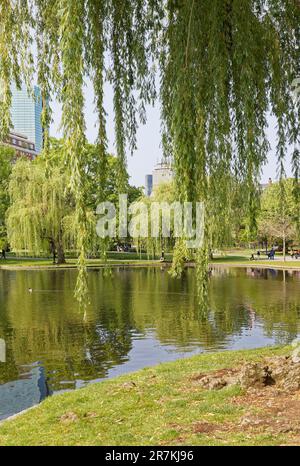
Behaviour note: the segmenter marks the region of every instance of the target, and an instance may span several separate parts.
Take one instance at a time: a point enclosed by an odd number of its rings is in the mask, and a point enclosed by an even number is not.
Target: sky
[[[128,171],[130,178],[130,184],[137,186],[145,186],[145,174],[151,174],[155,166],[162,159],[162,154],[160,128],[160,115],[159,102],[153,107],[147,107],[147,123],[139,128],[137,136],[137,142],[138,148],[133,155],[127,153],[128,165]],[[85,104],[86,132],[89,142],[94,143],[97,137],[96,116],[94,109],[94,96],[91,83],[87,82],[85,89]],[[276,127],[274,119],[270,115],[269,120],[268,138],[271,145],[271,149],[268,158],[268,162],[263,169],[261,180],[262,183],[267,183],[269,178],[276,179],[276,157],[275,153],[276,143]],[[107,84],[105,88],[105,109],[108,114],[107,121],[108,148],[110,153],[115,154],[114,122],[113,119],[113,92],[111,87]],[[52,136],[57,137],[62,136],[60,129],[61,108],[57,101],[53,101],[51,104],[53,112],[53,122],[50,129]],[[286,163],[286,171],[288,176],[291,176],[290,156],[287,156]]]

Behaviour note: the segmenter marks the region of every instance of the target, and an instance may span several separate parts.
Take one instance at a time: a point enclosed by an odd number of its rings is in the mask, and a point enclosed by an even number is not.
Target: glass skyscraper
[[[152,193],[153,189],[153,175],[146,175],[145,180],[145,195],[148,197],[150,197]]]
[[[23,84],[20,90],[13,83],[12,90],[12,102],[11,115],[13,127],[12,131],[23,134],[28,137],[29,140],[35,143],[35,149],[37,153],[41,152],[43,145],[43,134],[41,118],[42,112],[42,101],[40,88],[38,86],[34,86],[33,91],[33,95],[28,94],[26,86]]]

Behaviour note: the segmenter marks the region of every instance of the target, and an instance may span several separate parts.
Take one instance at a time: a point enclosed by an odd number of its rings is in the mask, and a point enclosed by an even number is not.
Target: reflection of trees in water
[[[216,276],[212,282],[210,288],[210,299],[211,307],[217,312],[222,309],[224,303],[231,303],[232,317],[234,320],[234,310],[236,305],[242,304],[243,309],[251,316],[255,312],[255,317],[259,320],[267,337],[275,338],[276,344],[284,344],[292,340],[299,332],[300,305],[299,298],[299,272],[293,272],[285,271],[285,280],[283,280],[283,271],[272,269],[255,269],[249,267],[246,271],[239,269],[227,269],[222,276]]]
[[[30,364],[40,360],[51,378],[51,389],[57,390],[61,381],[89,380],[104,377],[110,367],[121,363],[131,349],[131,340],[127,326],[119,326],[120,319],[116,319],[111,315],[109,326],[102,330],[101,325],[96,324],[95,310],[90,309],[88,322],[84,323],[73,297],[75,274],[68,272],[51,272],[31,273],[29,278],[27,272],[19,272],[11,278],[10,285],[5,288],[10,290],[5,298],[4,307],[0,316],[0,329],[6,320],[10,320],[4,331],[9,356],[8,363],[4,365],[5,373],[1,367],[0,377],[2,382],[15,379],[20,365]],[[28,286],[33,287],[33,294],[28,293]]]
[[[4,303],[7,301],[10,288],[9,274],[5,272],[0,270],[0,338],[4,339],[6,344],[6,364],[0,364],[0,384],[4,383],[9,380],[13,380],[17,378],[18,374],[18,370],[13,358],[13,355],[10,346],[10,340],[9,336],[13,333],[13,329],[7,312],[5,312]]]
[[[134,318],[137,326],[141,328],[155,328],[159,340],[164,343],[170,343],[182,349],[200,345],[206,349],[221,348],[234,336],[242,335],[243,330],[253,328],[256,319],[259,319],[266,336],[276,338],[276,343],[285,343],[296,335],[299,327],[299,309],[298,282],[287,278],[284,284],[282,280],[282,272],[275,270],[261,270],[255,269],[254,274],[249,276],[247,271],[239,269],[223,270],[214,274],[210,284],[209,295],[209,311],[208,315],[203,315],[197,304],[195,283],[193,270],[187,271],[182,280],[171,280],[168,273],[150,269],[138,274],[133,272],[131,281],[134,291],[133,296]]]
[[[73,271],[5,272],[0,270],[0,337],[7,339],[8,361],[0,370],[0,382],[16,379],[20,365],[41,361],[51,379],[51,388],[55,390],[61,388],[61,381],[70,381],[65,387],[74,386],[76,380],[88,380],[105,377],[108,369],[127,360],[132,346],[133,333],[142,334],[154,332],[161,344],[170,344],[182,350],[201,346],[206,349],[225,347],[229,339],[253,327],[255,319],[259,319],[267,336],[276,338],[277,343],[286,343],[288,334],[292,338],[297,334],[299,318],[299,303],[298,290],[299,276],[296,281],[287,273],[285,283],[279,271],[259,270],[250,268],[245,271],[237,269],[214,271],[209,290],[210,309],[207,315],[203,315],[197,305],[196,289],[193,270],[187,271],[181,279],[172,279],[167,271],[158,269],[120,269],[113,270],[111,277],[104,277],[103,271],[90,272],[91,305],[88,310],[87,322],[84,323],[73,297],[74,282],[76,275]],[[33,294],[28,293],[28,287],[33,287]]]
[[[197,304],[196,285],[193,271],[186,272],[181,280],[171,279],[167,271],[161,271],[150,269],[141,274],[133,273],[131,281],[135,290],[132,297],[136,325],[141,328],[155,328],[158,339],[165,344],[172,344],[182,350],[201,346],[208,349],[222,347],[230,335],[239,333],[242,327],[248,324],[248,310],[241,311],[240,306],[233,308],[230,302],[222,301],[222,308],[203,315]],[[222,292],[227,293],[227,288],[224,284]]]

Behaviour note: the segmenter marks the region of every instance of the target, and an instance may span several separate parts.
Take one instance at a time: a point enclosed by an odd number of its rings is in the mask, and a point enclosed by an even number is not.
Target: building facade
[[[149,197],[152,193],[154,189],[164,183],[168,183],[172,181],[174,177],[174,173],[171,165],[165,162],[160,162],[162,163],[157,164],[152,173],[152,175],[146,175],[145,184],[145,195]]]
[[[13,132],[10,132],[8,137],[5,142],[6,145],[14,149],[16,154],[16,158],[18,158],[24,156],[28,158],[30,160],[32,160],[38,155],[35,149],[35,145],[33,141],[31,141],[25,136],[21,134]]]
[[[42,101],[40,88],[37,86],[33,86],[33,95],[29,95],[26,87],[23,83],[21,89],[18,89],[14,83],[12,89],[12,98],[11,117],[13,126],[12,131],[25,136],[34,143],[36,153],[40,153],[43,147],[43,133],[41,117],[42,115]]]
[[[268,188],[268,187],[272,185],[272,180],[270,177],[268,180],[268,183],[260,184],[261,190],[263,191]]]
[[[158,164],[157,165],[154,170],[152,175],[153,177],[153,189],[154,189],[158,186],[164,183],[168,183],[172,181],[173,179],[173,171],[171,165],[163,162],[162,162]]]

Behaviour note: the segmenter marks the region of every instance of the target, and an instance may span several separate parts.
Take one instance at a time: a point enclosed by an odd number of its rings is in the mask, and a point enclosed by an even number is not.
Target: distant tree
[[[146,238],[139,238],[136,240],[139,250],[145,250],[154,257],[158,254],[161,254],[162,250],[169,252],[173,250],[176,240],[174,236],[174,211],[171,209],[172,203],[176,201],[176,191],[174,182],[166,182],[159,185],[154,188],[151,196],[149,197],[142,194],[138,200],[142,202],[147,206],[148,216],[148,230],[151,234]],[[154,209],[158,214],[159,228],[158,237],[152,237],[151,210]],[[162,226],[163,219],[168,220],[170,214],[170,237],[164,237]]]
[[[92,144],[87,144],[86,149],[86,163],[85,168],[86,174],[87,196],[87,206],[95,210],[98,203],[104,200],[112,202],[117,206],[118,205],[120,190],[116,181],[118,176],[119,166],[118,158],[110,154],[107,154],[105,160],[105,170],[106,176],[104,181],[103,178],[103,174],[100,169],[98,161],[99,157],[99,151],[98,147]],[[142,196],[142,188],[138,188],[129,184],[129,176],[126,171],[126,176],[124,176],[123,188],[121,194],[127,194],[129,203],[133,202]]]
[[[54,261],[57,253],[57,264],[65,264],[65,220],[71,214],[74,207],[74,203],[68,187],[69,182],[68,177],[59,167],[51,167],[51,171],[47,174],[47,167],[44,159],[39,159],[34,162],[19,159],[13,168],[9,185],[9,192],[11,204],[7,213],[7,222],[8,238],[13,249],[20,251],[29,251],[38,255],[42,252],[49,251],[53,254]]]
[[[65,252],[66,248],[75,252],[77,250],[80,227],[76,210],[74,196],[71,189],[71,177],[69,170],[64,161],[64,140],[51,139],[49,150],[32,162],[23,159],[18,161],[12,171],[9,186],[10,206],[8,210],[7,221],[8,235],[13,249],[21,251],[29,251],[37,254],[51,250],[55,261],[57,255],[57,263],[61,264],[65,262]],[[108,174],[105,180],[105,184],[101,186],[101,175],[97,171],[97,165],[96,161],[98,154],[96,146],[87,143],[86,148],[86,162],[85,169],[86,177],[85,206],[89,231],[86,247],[90,254],[96,254],[107,248],[102,248],[102,240],[96,236],[96,210],[98,203],[103,200],[113,202],[118,208],[118,192],[115,182],[117,170],[117,159],[111,155],[106,156],[106,170]],[[136,200],[141,194],[141,189],[129,186],[128,177],[125,190],[128,194],[129,202]]]
[[[0,250],[7,248],[7,233],[5,223],[5,218],[6,212],[9,206],[9,202],[8,187],[9,178],[12,168],[12,161],[15,155],[15,151],[7,146],[0,145]]]
[[[98,238],[93,238],[92,243],[92,254],[101,254],[105,259],[108,250],[115,245],[116,240],[118,243],[131,242],[131,238],[119,238],[118,234],[119,204],[119,194],[127,194],[128,198],[128,205],[134,202],[143,195],[142,188],[138,188],[130,185],[128,172],[124,173],[123,181],[121,189],[117,182],[119,170],[119,160],[114,156],[110,154],[106,154],[104,164],[105,178],[102,173],[103,165],[99,165],[99,148],[92,144],[86,144],[86,162],[85,169],[86,177],[85,181],[86,189],[86,207],[95,213],[99,203],[106,201],[113,203],[116,209],[117,224],[116,225],[116,237],[112,239],[106,238],[105,240]]]
[[[294,194],[294,180],[290,179],[287,179],[280,182],[271,184],[262,194],[261,199],[261,209],[258,220],[258,234],[262,237],[266,238],[269,240],[276,240],[282,242],[283,252],[283,259],[286,260],[286,246],[288,241],[298,239],[297,226],[299,215],[299,209]]]

